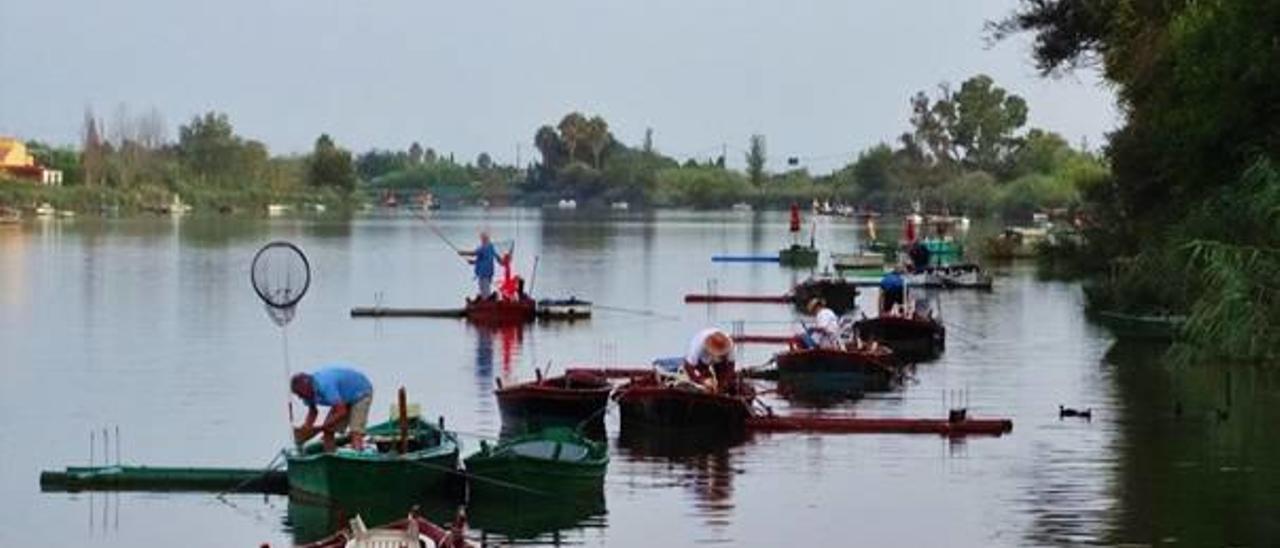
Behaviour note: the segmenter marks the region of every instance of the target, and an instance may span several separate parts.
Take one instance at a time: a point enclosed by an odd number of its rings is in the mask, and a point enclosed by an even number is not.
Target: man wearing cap
[[[733,341],[727,334],[717,328],[708,328],[697,333],[692,340],[685,358],[685,370],[691,379],[716,391],[729,393],[735,390],[736,382]]]
[[[335,364],[310,373],[298,373],[291,378],[291,391],[308,405],[308,413],[303,425],[295,429],[295,442],[300,444],[310,439],[318,432],[322,432],[326,452],[334,450],[334,434],[341,431],[348,431],[352,448],[359,451],[364,449],[364,435],[373,393],[372,385],[365,375],[347,366]],[[324,422],[317,427],[316,421],[320,404],[330,408]]]
[[[815,316],[815,322],[808,330],[809,335],[818,348],[841,349],[840,334],[840,324],[838,316],[828,307],[822,298],[813,298],[808,302],[807,311]]]

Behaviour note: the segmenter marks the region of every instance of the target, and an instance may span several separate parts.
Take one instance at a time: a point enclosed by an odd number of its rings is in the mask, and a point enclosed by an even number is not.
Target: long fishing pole
[[[430,230],[453,250],[458,257],[465,263],[467,262],[466,256],[469,252],[465,251],[453,243],[450,239],[445,236],[441,230],[437,227],[422,213],[415,213],[416,217],[423,221]]]

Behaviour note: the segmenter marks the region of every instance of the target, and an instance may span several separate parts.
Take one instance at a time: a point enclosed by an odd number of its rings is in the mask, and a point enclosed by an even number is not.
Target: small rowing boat
[[[534,493],[572,492],[585,487],[598,486],[604,478],[609,460],[607,448],[604,443],[591,440],[570,428],[552,427],[533,433],[513,437],[500,441],[495,446],[483,441],[479,451],[467,457],[464,464],[473,491],[485,495],[507,496],[513,490]]]
[[[878,317],[862,319],[854,324],[854,328],[860,337],[872,341],[877,341],[890,347],[898,361],[911,362],[929,360],[938,357],[945,348],[945,328],[942,323],[933,317],[913,314],[904,316],[892,315],[882,315]]]
[[[865,389],[887,389],[898,376],[898,371],[894,364],[893,353],[886,348],[858,350],[848,350],[821,348],[787,350],[776,355],[775,359],[780,375],[799,375],[806,374],[829,375],[851,375],[857,379],[857,384]]]
[[[503,387],[500,381],[495,392],[505,429],[516,430],[507,428],[508,423],[534,429],[552,425],[576,426],[586,423],[597,423],[603,432],[603,410],[607,407],[612,385],[606,377],[586,372],[570,372],[560,376],[543,378],[539,371],[537,380]]]
[[[734,432],[742,430],[746,417],[750,414],[753,395],[748,385],[742,384],[742,393],[732,395],[708,390],[696,385],[661,379],[655,376],[634,378],[628,383],[617,389],[614,396],[619,406],[624,431],[630,424],[634,428],[656,428],[672,430],[718,430]]]
[[[325,452],[322,443],[318,440],[286,453],[288,482],[291,492],[300,496],[336,499],[378,493],[394,492],[417,495],[427,495],[441,488],[456,472],[459,455],[459,446],[455,434],[444,430],[442,425],[433,425],[417,417],[406,418],[403,431],[399,420],[389,420],[367,428],[365,450],[359,451],[341,444],[334,452]]]

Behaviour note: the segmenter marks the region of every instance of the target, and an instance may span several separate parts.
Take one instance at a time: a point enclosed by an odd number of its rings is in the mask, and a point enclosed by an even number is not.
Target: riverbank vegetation
[[[1280,358],[1280,285],[1275,274],[1280,266],[1280,142],[1280,86],[1280,52],[1275,29],[1280,28],[1280,3],[1249,0],[1142,2],[1131,0],[1023,0],[1018,12],[991,27],[996,37],[1027,31],[1034,36],[1036,62],[1047,75],[1094,64],[1116,88],[1125,124],[1111,135],[1106,151],[1113,172],[1107,182],[1087,187],[1085,194],[1089,222],[1086,245],[1076,257],[1081,269],[1094,275],[1097,289],[1089,293],[1091,306],[1145,313],[1187,314],[1178,356],[1269,363]]]

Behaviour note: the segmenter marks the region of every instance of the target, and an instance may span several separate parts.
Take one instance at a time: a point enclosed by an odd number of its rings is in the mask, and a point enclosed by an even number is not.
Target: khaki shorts
[[[348,413],[340,428],[351,433],[365,433],[372,400],[372,394],[370,394],[349,405]]]

